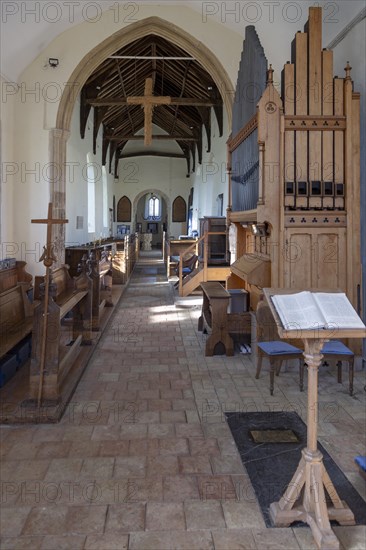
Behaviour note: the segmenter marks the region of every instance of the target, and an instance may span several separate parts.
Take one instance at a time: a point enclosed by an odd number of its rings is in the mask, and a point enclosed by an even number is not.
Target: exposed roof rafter
[[[122,151],[129,141],[139,141],[144,139],[144,135],[137,135],[144,127],[144,111],[140,105],[130,104],[129,98],[144,95],[146,79],[152,79],[152,96],[170,96],[170,104],[154,106],[152,124],[162,129],[165,134],[153,135],[153,139],[161,143],[171,140],[176,141],[183,154],[161,150],[162,146],[153,154],[187,159],[188,173],[196,168],[196,146],[198,157],[198,162],[202,162],[202,127],[205,127],[208,144],[210,149],[211,129],[211,108],[214,109],[221,136],[223,124],[223,101],[218,89],[210,75],[193,57],[176,45],[161,37],[152,34],[143,37],[125,46],[105,60],[90,76],[82,89],[80,115],[80,129],[83,138],[91,108],[94,107],[93,143],[95,152],[97,135],[102,124],[103,128],[102,163],[106,164],[109,149],[109,171],[114,166],[114,173],[116,178],[119,158],[129,158],[133,153],[123,155]],[[151,148],[145,154],[152,154]]]

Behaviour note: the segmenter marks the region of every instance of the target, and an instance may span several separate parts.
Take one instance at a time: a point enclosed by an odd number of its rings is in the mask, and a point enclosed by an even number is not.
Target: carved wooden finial
[[[69,223],[67,219],[56,219],[52,217],[52,213],[53,207],[52,203],[49,203],[48,208],[48,219],[32,219],[30,223],[41,224],[47,224],[47,235],[46,246],[43,247],[44,249],[43,253],[40,259],[44,264],[46,268],[51,267],[57,260],[53,252],[54,244],[52,241],[52,225],[63,224]]]
[[[352,68],[350,65],[349,61],[348,60],[346,66],[344,70],[345,70],[346,74],[345,80],[351,80],[351,75],[350,75]]]
[[[272,65],[271,63],[267,72],[267,85],[269,84],[273,84],[273,75],[274,71],[272,67]]]

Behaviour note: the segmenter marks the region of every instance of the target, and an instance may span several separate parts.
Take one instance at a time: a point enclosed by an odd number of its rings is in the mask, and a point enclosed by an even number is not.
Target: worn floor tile
[[[187,501],[184,506],[185,506],[186,521],[188,530],[207,529],[217,529],[224,528],[226,526],[221,503],[216,501],[190,501],[192,502]]]
[[[181,531],[133,533],[130,534],[129,550],[214,550],[211,532],[200,530],[194,533]]]
[[[0,515],[1,537],[16,537],[21,534],[26,521],[31,509],[30,507],[19,507],[15,508],[2,508]]]
[[[128,535],[121,535],[119,532],[114,534],[96,535],[87,536],[84,548],[84,550],[128,550]]]
[[[126,457],[117,457],[116,459],[114,473],[115,477],[121,477],[132,478],[145,477],[146,471],[146,465],[147,459],[143,456],[130,456]]]
[[[0,546],[1,550],[40,550],[42,545],[43,537],[39,537],[35,536],[36,537],[2,537],[0,540]]]
[[[294,534],[292,530],[288,528],[277,528],[275,529],[253,529],[252,532],[254,537],[255,543],[259,549],[264,550],[283,550],[283,548],[294,550],[298,550],[300,547]]]
[[[145,528],[145,511],[146,505],[143,503],[128,503],[124,504],[121,504],[117,506],[110,506],[109,508],[106,529],[106,534],[127,533],[134,531],[143,531]]]
[[[173,503],[148,503],[146,513],[146,531],[158,531],[185,530],[186,528],[184,509],[182,503]]]
[[[227,529],[223,530],[212,531],[212,534],[214,542],[215,550],[260,550],[260,547],[257,547],[254,540],[251,529],[241,529],[231,530]]]

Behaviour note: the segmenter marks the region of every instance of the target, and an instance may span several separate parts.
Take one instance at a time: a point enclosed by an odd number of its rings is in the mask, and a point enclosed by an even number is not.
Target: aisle
[[[196,330],[200,309],[197,298],[177,301],[172,284],[167,282],[163,260],[154,252],[144,254],[136,266],[130,282],[84,374],[60,424],[52,425],[0,427],[3,440],[1,471],[3,478],[1,525],[2,533],[1,548],[51,549],[56,548],[111,550],[214,549],[259,548],[312,549],[314,545],[309,528],[266,529],[248,478],[243,468],[230,432],[222,416],[222,411],[262,410],[290,408],[295,398],[299,411],[306,400],[292,384],[297,378],[297,371],[280,377],[274,398],[269,397],[267,370],[258,382],[254,377],[254,368],[249,358],[241,355],[204,358],[204,337]],[[362,541],[365,531],[363,527],[335,529],[341,540]],[[350,416],[355,428],[362,425]],[[342,402],[353,404],[346,395]]]

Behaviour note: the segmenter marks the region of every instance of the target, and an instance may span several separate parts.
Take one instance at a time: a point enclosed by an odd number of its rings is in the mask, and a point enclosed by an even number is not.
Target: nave
[[[309,527],[267,529],[230,431],[224,420],[223,412],[297,411],[306,422],[306,392],[299,393],[297,369],[285,371],[276,379],[274,396],[268,392],[268,368],[264,367],[259,381],[255,379],[255,368],[248,355],[204,357],[205,337],[196,329],[201,307],[200,294],[178,299],[172,283],[167,281],[164,264],[157,251],[141,254],[128,285],[60,422],[52,425],[1,426],[1,473],[2,479],[1,548],[117,550],[210,549],[220,550],[281,548],[310,550],[316,547]],[[365,404],[364,371],[355,370],[355,397],[348,396],[346,379],[341,387],[337,382],[335,369],[324,368],[319,375],[319,440],[365,499],[365,488],[353,462],[354,456],[363,450],[365,436],[362,400]],[[344,549],[364,548],[365,526],[337,527],[333,528]]]

